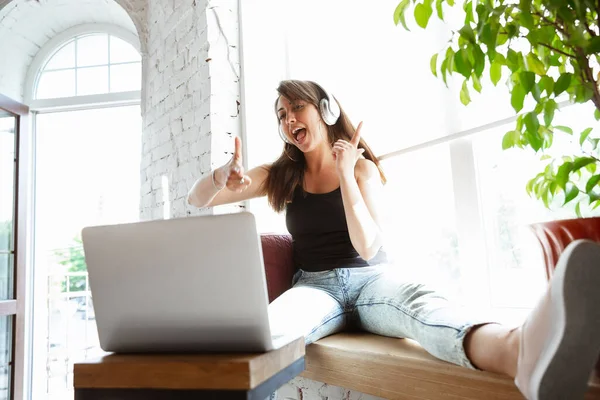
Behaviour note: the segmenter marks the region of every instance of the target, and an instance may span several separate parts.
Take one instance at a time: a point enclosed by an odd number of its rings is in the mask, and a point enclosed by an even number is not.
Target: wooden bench
[[[388,399],[434,400],[439,399],[506,400],[523,398],[511,379],[505,375],[473,370],[442,361],[431,355],[415,342],[410,340],[388,338],[366,333],[341,333],[319,340],[306,348],[306,369],[300,376],[321,382]],[[586,399],[600,399],[600,380],[597,376],[592,380]]]

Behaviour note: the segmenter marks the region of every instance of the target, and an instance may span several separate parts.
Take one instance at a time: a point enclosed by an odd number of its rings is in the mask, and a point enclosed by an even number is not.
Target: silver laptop
[[[87,227],[83,229],[82,236],[100,343],[102,350],[116,352],[262,352],[277,348],[291,340],[271,336],[267,311],[268,299],[260,239],[252,214],[245,212],[235,214],[193,217],[116,225]]]

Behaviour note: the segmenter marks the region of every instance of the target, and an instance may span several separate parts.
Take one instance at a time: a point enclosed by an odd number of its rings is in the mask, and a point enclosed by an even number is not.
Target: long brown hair
[[[302,185],[306,163],[304,153],[291,143],[285,143],[282,153],[279,157],[271,166],[264,185],[269,204],[275,211],[280,212],[286,208],[286,204],[291,201],[296,188]],[[275,111],[277,107],[277,101],[281,95],[291,101],[301,100],[313,104],[319,111],[319,103],[321,99],[325,98],[326,94],[321,87],[312,81],[286,80],[280,82],[277,91],[279,95],[275,103]],[[341,139],[350,141],[355,132],[355,128],[340,105],[340,116],[335,124],[327,127],[328,140],[332,144]],[[382,183],[386,184],[386,178],[378,160],[364,140],[361,138],[357,147],[364,149],[363,156],[375,163],[379,170]]]

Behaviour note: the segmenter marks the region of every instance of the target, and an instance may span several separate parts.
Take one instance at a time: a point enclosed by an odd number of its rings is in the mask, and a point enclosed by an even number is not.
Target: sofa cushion
[[[269,297],[269,302],[271,302],[285,291],[290,288],[295,269],[293,261],[292,240],[291,235],[271,234],[261,234],[262,249]]]

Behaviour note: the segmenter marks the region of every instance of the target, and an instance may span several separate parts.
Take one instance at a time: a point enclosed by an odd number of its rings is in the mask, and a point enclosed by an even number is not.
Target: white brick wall
[[[187,205],[186,196],[194,181],[230,159],[233,148],[233,137],[240,134],[239,101],[239,37],[236,0],[222,0],[210,2],[202,0],[151,1],[148,10],[148,57],[144,60],[146,89],[143,98],[144,115],[141,219],[163,218],[164,212],[161,197],[155,194],[162,189],[162,176],[166,176],[169,183],[170,216],[175,217],[212,212],[209,210],[198,210]],[[221,208],[221,212],[234,211],[240,206]]]
[[[297,377],[279,389],[277,393],[278,400],[378,400],[382,398],[350,390],[300,377]]]

